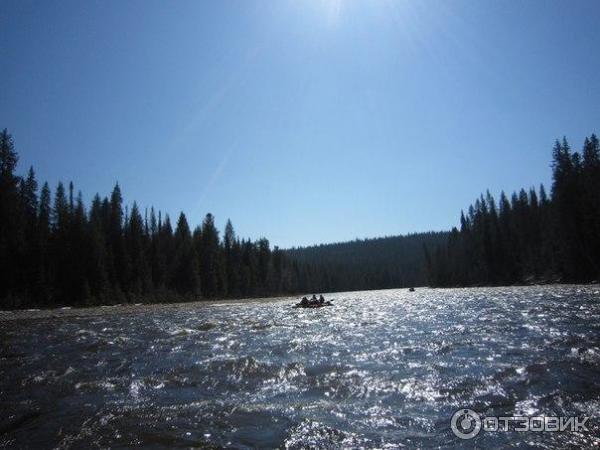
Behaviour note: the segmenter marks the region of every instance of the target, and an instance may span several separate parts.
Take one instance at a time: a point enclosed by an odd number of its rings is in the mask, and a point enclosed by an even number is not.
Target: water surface
[[[557,448],[599,445],[600,433],[596,416],[588,423],[589,433],[481,433],[471,441],[459,441],[448,427],[455,410],[465,406],[487,415],[564,415],[597,416],[600,405],[600,294],[598,285],[500,288],[391,290],[333,294],[335,306],[318,309],[291,309],[292,300],[252,301],[178,307],[144,307],[125,313],[116,308],[107,314],[0,321],[0,371],[0,446],[77,448],[144,446],[162,448],[184,447],[283,448],[368,448],[481,446],[485,447],[511,446]]]

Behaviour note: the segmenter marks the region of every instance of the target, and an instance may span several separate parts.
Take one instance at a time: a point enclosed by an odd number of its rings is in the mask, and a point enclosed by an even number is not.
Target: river
[[[175,306],[142,306],[132,310],[113,308],[45,313],[4,314],[0,324],[0,402],[0,446],[73,448],[108,447],[299,448],[493,447],[510,446],[556,448],[597,446],[600,442],[600,286],[557,286],[491,288],[392,290],[329,294],[335,306],[316,309],[292,309],[293,299],[256,300]],[[458,408],[469,408],[486,416],[527,415],[589,416],[586,432],[495,432],[483,430],[471,440],[458,439],[450,428],[450,419]]]

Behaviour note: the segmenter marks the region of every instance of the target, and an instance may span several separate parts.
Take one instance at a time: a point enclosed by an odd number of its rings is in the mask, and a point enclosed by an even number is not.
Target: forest
[[[552,155],[552,184],[549,196],[543,186],[513,193],[510,199],[502,192],[498,204],[489,192],[477,199],[460,218],[460,227],[447,232],[428,232],[284,250],[271,246],[267,239],[240,239],[229,220],[221,236],[210,213],[192,230],[183,211],[173,225],[169,216],[153,208],[141,210],[135,202],[129,207],[125,204],[119,185],[115,185],[109,197],[96,194],[88,208],[72,184],[59,183],[52,193],[47,182],[39,188],[33,167],[23,176],[16,174],[18,158],[12,136],[5,129],[0,135],[0,309],[12,308],[184,301],[217,298],[235,298],[419,286],[427,284],[442,287],[547,282],[588,282],[600,279],[600,148],[596,135],[586,138],[581,153],[572,151],[566,139],[556,142]]]
[[[252,297],[305,291],[316,282],[312,278],[316,272],[306,265],[295,263],[276,247],[271,249],[268,239],[260,239],[254,242],[238,238],[229,220],[221,237],[211,214],[207,214],[202,224],[192,231],[183,212],[173,226],[169,216],[153,209],[141,211],[135,202],[130,209],[125,206],[119,184],[115,186],[109,197],[95,196],[89,208],[85,206],[80,192],[75,195],[73,183],[58,183],[53,195],[47,182],[39,190],[33,167],[22,177],[15,174],[18,158],[11,135],[5,129],[0,136],[0,309],[41,306],[116,304],[126,302],[169,302],[221,297]]]
[[[438,233],[378,239],[319,247],[320,253],[313,248],[285,250],[274,247],[264,238],[253,241],[237,237],[231,221],[227,221],[223,234],[216,228],[213,215],[207,214],[202,223],[192,230],[183,211],[173,225],[169,216],[153,208],[141,210],[134,201],[130,209],[124,202],[120,186],[116,184],[109,196],[95,195],[88,209],[84,203],[81,192],[76,192],[72,182],[67,185],[60,182],[52,192],[47,182],[40,187],[32,167],[24,176],[16,175],[18,157],[12,137],[5,129],[0,135],[0,309],[33,307],[77,306],[140,302],[144,303],[184,301],[218,298],[238,298],[416,285],[425,282],[422,245],[439,243],[445,239],[445,233]],[[325,249],[329,256],[321,257]]]
[[[448,232],[426,232],[410,234],[403,236],[394,236],[370,239],[358,239],[353,241],[290,249],[285,252],[294,260],[322,270],[319,291],[346,291],[424,286],[427,282],[424,247],[436,247],[447,243]]]
[[[489,192],[477,199],[460,218],[460,228],[452,228],[446,243],[425,247],[425,257],[429,284],[435,286],[507,285],[512,284],[550,282],[592,282],[600,279],[600,151],[598,137],[593,134],[584,141],[581,152],[572,151],[566,138],[556,142],[552,152],[552,184],[549,197],[543,185],[537,190],[533,188],[512,193],[510,199],[502,192],[498,204]]]

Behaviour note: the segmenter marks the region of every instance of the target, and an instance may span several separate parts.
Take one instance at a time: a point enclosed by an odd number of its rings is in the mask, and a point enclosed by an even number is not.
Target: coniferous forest
[[[125,207],[119,184],[115,186],[109,197],[95,196],[88,209],[84,204],[81,193],[76,193],[73,183],[57,185],[53,193],[46,182],[39,188],[33,168],[23,177],[15,174],[18,156],[11,136],[5,129],[0,136],[0,308],[39,306],[113,304],[125,302],[161,302],[223,297],[247,297],[306,291],[312,283],[310,267],[291,261],[278,247],[271,249],[268,240],[260,239],[255,242],[238,238],[229,220],[221,237],[211,214],[207,214],[202,224],[192,231],[183,212],[172,225],[170,217],[152,209],[141,211],[135,202],[130,209]]]
[[[534,282],[587,282],[600,280],[600,151],[598,138],[594,134],[584,140],[582,152],[573,151],[565,138],[555,143],[552,154],[552,184],[549,196],[543,185],[537,190],[533,188],[513,193],[509,199],[503,192],[497,203],[489,192],[477,199],[460,218],[460,229],[452,228],[447,243],[426,248],[426,265],[430,284],[436,286],[501,285]]]
[[[52,192],[47,183],[39,186],[32,167],[24,176],[16,175],[18,156],[11,136],[5,129],[0,135],[0,308],[111,304],[130,302],[165,302],[230,297],[245,297],[300,293],[376,289],[424,285],[443,286],[496,285],[534,282],[585,282],[600,279],[600,147],[595,134],[585,140],[581,153],[572,151],[566,139],[556,142],[552,156],[553,181],[549,196],[543,186],[513,193],[510,199],[502,192],[498,203],[488,191],[461,215],[459,227],[447,232],[432,232],[283,250],[271,247],[267,239],[252,240],[238,238],[229,220],[221,237],[211,214],[207,214],[202,224],[192,230],[182,212],[173,225],[169,216],[153,208],[141,210],[134,201],[130,209],[125,205],[118,183],[108,197],[95,196],[88,208],[72,183],[59,183]]]
[[[132,302],[169,302],[231,297],[236,298],[299,293],[409,286],[424,283],[423,242],[436,243],[445,238],[445,232],[366,241],[356,249],[349,242],[352,258],[316,258],[310,248],[285,251],[270,245],[267,239],[252,240],[238,238],[229,220],[222,236],[217,229],[212,214],[207,214],[202,224],[192,231],[183,212],[173,225],[169,216],[151,208],[142,211],[135,202],[128,208],[117,183],[108,197],[95,196],[88,208],[72,183],[58,183],[53,192],[46,182],[40,187],[32,167],[24,176],[16,175],[18,157],[12,137],[5,129],[0,135],[0,309],[12,308],[112,304]]]
[[[306,264],[310,267],[319,269],[321,275],[318,279],[319,285],[312,290],[326,292],[331,292],[423,286],[428,282],[425,271],[424,247],[435,247],[447,243],[448,232],[426,232],[406,235],[361,240],[290,249],[285,252],[294,260]]]

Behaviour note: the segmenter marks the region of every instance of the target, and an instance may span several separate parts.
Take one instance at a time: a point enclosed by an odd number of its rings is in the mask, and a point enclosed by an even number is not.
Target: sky
[[[586,135],[600,132],[600,1],[436,1],[245,0],[233,1],[55,1],[3,0],[0,15],[0,126],[12,132],[20,157],[19,172],[33,165],[39,179],[55,187],[58,180],[72,181],[88,202],[96,192],[106,196],[118,180],[126,202],[163,210],[175,219],[182,209],[193,227],[210,211],[221,229],[229,217],[240,237],[267,237],[273,245],[288,247],[431,230],[445,230],[457,224],[461,211],[488,188],[492,194],[551,183],[550,160],[553,141],[565,134],[575,149],[579,149]]]

